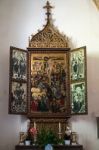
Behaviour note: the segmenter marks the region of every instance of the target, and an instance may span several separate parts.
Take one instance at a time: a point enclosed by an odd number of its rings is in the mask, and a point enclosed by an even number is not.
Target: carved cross
[[[47,9],[47,14],[46,12],[47,17],[47,21],[49,21],[50,17],[49,17],[51,14],[51,9],[54,8],[50,5],[49,1],[47,1],[46,6],[42,7],[45,9]]]

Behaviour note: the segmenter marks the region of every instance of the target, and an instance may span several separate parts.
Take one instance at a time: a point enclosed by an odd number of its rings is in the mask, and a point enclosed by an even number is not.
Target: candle
[[[61,133],[61,123],[59,121],[59,133]]]
[[[36,133],[34,135],[34,144],[36,142],[37,138],[37,130]],[[36,122],[34,120],[34,128],[36,131]]]
[[[36,122],[34,122],[34,127],[36,130]]]
[[[30,127],[30,120],[28,118],[27,123],[27,133]]]

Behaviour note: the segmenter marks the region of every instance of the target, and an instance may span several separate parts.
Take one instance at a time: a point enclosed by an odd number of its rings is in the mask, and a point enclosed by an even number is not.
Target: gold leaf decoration
[[[50,22],[48,22],[44,29],[36,34],[37,35],[32,36],[32,37],[29,41],[29,48],[67,48],[68,46],[68,38],[61,34],[59,32]]]
[[[93,1],[98,9],[99,11],[99,0],[93,0]]]

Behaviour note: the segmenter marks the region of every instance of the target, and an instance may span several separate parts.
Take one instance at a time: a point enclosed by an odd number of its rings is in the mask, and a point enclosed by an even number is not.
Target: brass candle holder
[[[71,137],[72,144],[75,144],[73,145],[78,144],[78,140],[77,133],[76,132],[72,132]]]
[[[58,133],[59,139],[62,139],[62,132],[60,132]]]

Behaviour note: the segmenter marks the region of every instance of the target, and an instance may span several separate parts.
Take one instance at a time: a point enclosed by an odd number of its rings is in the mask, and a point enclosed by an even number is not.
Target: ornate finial
[[[46,16],[47,14],[47,22],[50,21],[51,9],[54,8],[50,5],[49,1],[47,1],[46,6],[42,7],[45,9],[47,9]]]

